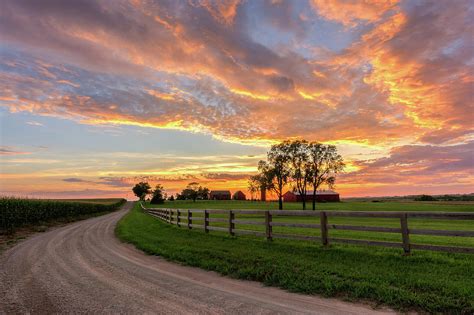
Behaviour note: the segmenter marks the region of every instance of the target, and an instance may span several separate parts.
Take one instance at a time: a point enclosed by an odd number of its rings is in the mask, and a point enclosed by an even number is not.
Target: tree
[[[257,174],[250,177],[248,181],[248,189],[252,196],[251,200],[252,199],[254,199],[253,194],[260,192],[261,196],[262,195],[262,191],[266,191],[268,189],[269,181],[268,177],[261,173],[262,174]],[[254,198],[257,199],[257,197]]]
[[[168,201],[174,201],[175,199],[174,195],[171,195],[168,199]]]
[[[194,202],[198,199],[208,199],[209,189],[201,186],[196,182],[193,182],[188,184],[186,188],[182,191],[180,195],[177,196],[181,197],[186,200],[190,199]]]
[[[132,188],[133,193],[141,200],[139,201],[143,201],[146,197],[148,195],[151,193],[151,186],[146,182],[141,182],[137,184]]]
[[[259,190],[260,189],[257,179],[256,181],[256,176],[259,176],[257,175],[253,175],[255,176],[250,176],[250,178],[248,180],[248,190],[251,196],[251,199],[252,201],[256,199],[255,196],[255,195]]]
[[[205,187],[199,186],[197,193],[197,198],[201,200],[208,200],[209,198],[209,192],[210,192],[209,188]]]
[[[267,161],[260,161],[258,167],[262,181],[266,189],[272,190],[278,197],[279,203],[279,209],[283,210],[283,187],[287,184],[290,173],[288,162],[288,148],[289,142],[285,141],[283,142],[272,146],[270,150],[267,154]]]
[[[311,179],[311,169],[309,161],[309,143],[305,140],[295,140],[287,143],[286,148],[289,162],[290,166],[290,177],[294,184],[294,189],[298,192],[302,199],[303,210],[306,210],[306,200],[307,190],[308,184]]]
[[[430,195],[426,195],[424,194],[414,199],[416,201],[436,201],[438,200],[434,197]]]
[[[336,146],[332,145],[326,145],[316,142],[311,142],[309,145],[309,156],[310,184],[313,188],[312,205],[312,209],[315,210],[316,206],[316,191],[322,184],[326,184],[329,188],[333,188],[335,184],[337,174],[343,170],[345,165],[342,156],[338,154]]]
[[[165,200],[164,189],[162,185],[158,184],[155,187],[154,191],[153,189],[153,196],[150,202],[152,204],[163,204]]]

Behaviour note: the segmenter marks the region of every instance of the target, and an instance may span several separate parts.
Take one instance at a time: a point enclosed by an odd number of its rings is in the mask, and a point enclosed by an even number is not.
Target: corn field
[[[71,219],[78,216],[115,210],[125,203],[126,199],[119,199],[114,203],[105,204],[97,203],[91,203],[76,201],[43,200],[39,199],[29,199],[10,197],[0,197],[0,233],[11,233],[17,228],[26,225],[32,225],[54,219],[58,219],[62,218]]]

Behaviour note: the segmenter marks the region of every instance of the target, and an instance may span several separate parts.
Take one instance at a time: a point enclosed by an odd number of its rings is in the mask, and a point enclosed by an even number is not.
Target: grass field
[[[349,299],[366,300],[388,305],[400,310],[419,310],[432,313],[438,312],[458,314],[472,314],[474,310],[474,259],[472,255],[416,251],[410,256],[402,256],[400,249],[343,245],[333,245],[329,248],[323,248],[318,243],[306,241],[278,240],[269,243],[262,238],[247,236],[232,237],[220,232],[205,234],[202,230],[181,228],[167,224],[144,213],[137,203],[133,210],[120,221],[116,230],[117,235],[123,240],[134,244],[140,249],[150,254],[159,255],[173,261],[214,271],[236,278],[260,281],[267,285],[276,286],[292,291],[310,294],[319,294]],[[186,208],[225,208],[241,209],[275,207],[271,203],[263,205],[257,203],[227,202],[201,202],[193,203],[166,203],[165,207]],[[404,204],[377,204],[342,203],[338,204],[324,204],[324,209],[355,210],[375,210],[405,210]],[[422,205],[413,205],[425,211],[473,211],[471,206],[440,208]],[[472,223],[458,227],[464,229],[473,229]],[[391,224],[387,222],[376,222],[376,224]],[[456,228],[455,224],[451,222],[450,228]],[[420,226],[426,223],[418,222]]]
[[[434,211],[457,212],[474,212],[474,203],[469,204],[455,205],[420,203],[382,202],[377,203],[367,202],[341,202],[339,203],[324,203],[316,205],[318,210],[374,211]],[[190,209],[278,209],[278,204],[273,202],[225,201],[175,201],[168,202],[163,205],[151,205],[146,202],[145,207],[158,207]],[[474,231],[474,221],[422,219],[415,219],[409,218],[409,228],[440,230],[453,230]],[[359,231],[329,230],[330,236],[344,238],[401,242],[401,233],[386,233]],[[378,218],[330,217],[329,224],[336,224],[388,227],[400,228],[400,219]],[[474,246],[474,238],[419,235],[410,235],[412,243],[437,245],[458,246]],[[285,227],[273,227],[273,233],[294,234],[301,234],[313,236],[320,236],[320,229]],[[273,221],[278,222],[307,223],[319,223],[319,217],[304,217],[274,216]],[[249,230],[264,231],[264,226],[258,225],[240,225],[236,224],[236,228]],[[235,219],[250,219],[263,221],[263,214],[259,215],[237,215]],[[286,203],[284,209],[301,209],[301,203]],[[225,227],[227,223],[212,222],[211,226]],[[211,216],[217,218],[226,216],[216,214]],[[203,216],[194,214],[195,219]],[[197,225],[202,223],[196,220]]]
[[[433,202],[399,202],[395,201],[385,202],[355,201],[345,202],[338,202],[316,203],[316,210],[337,210],[360,211],[449,211],[453,212],[474,211],[474,202],[470,202],[447,204],[447,202],[441,202],[437,204]],[[146,205],[151,207],[172,208],[195,209],[249,209],[272,210],[278,210],[278,202],[241,201],[203,201],[199,200],[195,202],[189,201],[179,201],[167,202],[162,205]],[[293,203],[284,203],[284,210],[302,210],[301,203],[291,202]],[[307,209],[311,208],[311,204],[307,204]]]

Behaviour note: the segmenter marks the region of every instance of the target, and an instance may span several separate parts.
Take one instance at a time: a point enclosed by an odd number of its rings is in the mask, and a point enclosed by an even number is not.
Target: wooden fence
[[[386,211],[382,212],[358,211],[301,211],[293,210],[289,211],[283,210],[190,210],[176,209],[146,208],[141,205],[142,209],[151,215],[171,224],[190,229],[197,228],[203,229],[207,233],[211,231],[217,231],[226,232],[232,235],[246,234],[264,237],[269,241],[276,238],[319,241],[324,246],[328,246],[331,242],[338,243],[356,244],[403,248],[405,254],[409,254],[412,249],[416,249],[474,254],[474,247],[445,246],[422,244],[414,244],[410,242],[410,235],[426,235],[460,237],[474,237],[474,231],[411,229],[408,224],[408,218],[427,219],[461,220],[474,220],[474,213],[470,212],[404,212]],[[331,237],[329,231],[332,229],[337,230],[364,231],[390,233],[401,233],[402,243],[395,242],[339,238]],[[327,221],[329,217],[385,218],[400,219],[400,228],[333,224]],[[315,229],[320,229],[320,236],[273,233],[273,226],[286,227],[293,227]],[[319,224],[305,223],[274,222],[273,218],[280,216],[313,217],[319,217]],[[242,225],[260,225],[265,226],[265,232],[250,230],[236,229],[235,224]],[[252,220],[235,218],[239,215],[261,215]],[[211,221],[225,223],[226,227],[210,226]],[[212,218],[211,214],[225,215],[225,217]],[[192,215],[199,213],[199,217]],[[260,221],[254,219],[265,219]]]

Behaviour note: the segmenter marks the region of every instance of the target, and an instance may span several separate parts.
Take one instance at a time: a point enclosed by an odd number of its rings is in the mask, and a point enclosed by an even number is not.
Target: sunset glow
[[[246,190],[248,177],[256,173],[258,160],[264,159],[270,145],[286,139],[303,139],[337,145],[348,166],[335,185],[341,197],[474,192],[474,109],[474,53],[473,49],[474,5],[472,1],[381,1],[190,0],[176,1],[107,0],[45,1],[5,0],[0,6],[0,194],[50,198],[101,197],[132,197],[131,186],[141,180],[162,184],[168,193],[177,193],[193,180],[212,189]]]

